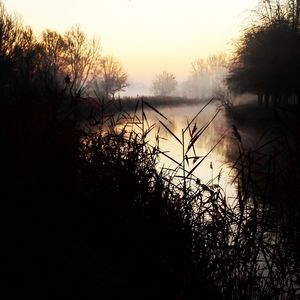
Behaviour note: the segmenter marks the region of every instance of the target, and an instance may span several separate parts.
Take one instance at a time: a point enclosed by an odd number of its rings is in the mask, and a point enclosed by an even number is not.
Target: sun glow
[[[188,0],[184,1],[178,0],[100,0],[54,0],[50,1],[46,0],[7,0],[3,2],[9,11],[14,11],[20,15],[25,23],[33,27],[37,33],[47,28],[63,32],[78,23],[86,33],[100,39],[104,53],[116,56],[122,63],[129,76],[129,80],[150,83],[156,74],[164,70],[175,74],[178,80],[183,80],[190,72],[191,62],[200,57],[205,58],[210,54],[222,51],[230,51],[233,40],[238,37],[242,26],[249,10],[253,8],[258,1],[252,0],[230,0],[226,1],[216,0],[207,1],[201,0]]]

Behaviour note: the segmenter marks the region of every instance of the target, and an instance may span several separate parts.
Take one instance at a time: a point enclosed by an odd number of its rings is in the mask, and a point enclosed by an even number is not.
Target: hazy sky
[[[4,4],[9,11],[15,11],[21,15],[25,23],[33,27],[37,33],[46,28],[55,29],[61,32],[78,23],[88,35],[95,35],[100,39],[104,53],[116,56],[122,63],[128,73],[130,81],[151,81],[155,75],[163,70],[174,73],[179,81],[184,79],[190,71],[191,62],[198,58],[205,58],[207,55],[230,49],[233,39],[238,37],[245,19],[249,14],[249,10],[254,8],[259,0],[124,0],[3,0]]]

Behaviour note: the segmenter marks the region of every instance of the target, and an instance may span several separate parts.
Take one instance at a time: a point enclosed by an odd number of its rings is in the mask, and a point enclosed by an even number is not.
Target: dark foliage
[[[6,73],[1,70],[0,83],[1,99],[0,136],[1,193],[3,217],[4,283],[8,289],[7,298],[16,299],[22,297],[41,299],[92,299],[96,298],[113,299],[269,299],[296,298],[297,262],[290,258],[290,247],[281,231],[281,224],[269,220],[269,210],[258,204],[254,196],[247,192],[247,179],[249,175],[245,153],[240,151],[240,160],[245,163],[237,164],[237,197],[230,205],[219,185],[204,184],[192,174],[205,158],[193,156],[195,161],[190,170],[186,166],[196,142],[217,114],[202,128],[197,128],[194,118],[182,132],[182,138],[177,137],[168,126],[167,119],[152,104],[142,101],[142,110],[139,114],[136,105],[134,114],[130,115],[123,111],[106,114],[106,103],[99,101],[101,113],[95,117],[91,110],[88,129],[83,125],[79,100],[72,103],[64,93],[66,89],[55,79],[47,81],[54,73],[43,67],[42,58],[46,52],[32,41],[30,30],[20,27],[22,32],[19,42],[10,44],[9,48],[0,47],[0,62]],[[145,110],[146,105],[164,119],[160,123],[182,147],[183,157],[174,170],[157,169],[158,155],[166,155],[157,145],[151,146],[146,139],[152,127],[148,123]],[[238,150],[242,149],[241,140],[237,140]],[[5,20],[9,23],[10,18],[1,16],[0,21]]]
[[[245,30],[237,45],[235,55],[230,73],[227,79],[227,82],[231,90],[239,94],[248,92],[256,94],[261,98],[265,96],[267,102],[271,95],[274,105],[277,102],[283,102],[287,105],[288,99],[292,96],[296,96],[299,103],[300,85],[300,79],[299,75],[300,63],[300,35],[298,26],[294,23],[299,20],[299,14],[292,14],[293,19],[289,13],[284,14],[282,9],[293,9],[283,6],[270,8],[272,13],[270,18],[267,23],[264,18],[260,23],[254,24]],[[299,8],[294,10],[299,12]],[[258,14],[263,13],[259,11]]]

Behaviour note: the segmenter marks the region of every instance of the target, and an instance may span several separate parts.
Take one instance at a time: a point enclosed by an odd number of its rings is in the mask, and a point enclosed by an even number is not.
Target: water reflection
[[[138,150],[135,162],[141,163],[145,162],[137,158],[146,158],[150,151],[155,150],[158,142],[160,150],[157,168],[177,169],[176,175],[184,175],[194,170],[192,180],[188,179],[177,178],[179,185],[172,184],[166,179],[167,193],[171,195],[171,205],[178,211],[185,222],[192,225],[193,243],[197,253],[204,253],[209,260],[211,265],[216,266],[216,274],[224,274],[220,277],[216,276],[216,281],[228,283],[225,279],[233,276],[233,280],[237,282],[241,279],[257,286],[261,284],[276,291],[278,286],[293,290],[293,279],[286,279],[282,274],[292,274],[293,262],[288,265],[284,255],[291,253],[284,240],[284,231],[280,232],[281,226],[269,219],[271,210],[266,206],[260,206],[258,201],[241,185],[237,193],[232,181],[234,174],[230,173],[230,166],[227,162],[228,153],[234,146],[230,137],[231,127],[227,122],[221,109],[217,115],[218,105],[209,105],[191,124],[190,122],[203,105],[190,106],[171,108],[160,108],[160,113],[154,110],[136,111],[132,120],[123,112],[111,118],[103,119],[104,128],[100,121],[100,133],[104,139],[99,142],[102,150],[112,142],[113,148],[108,147],[109,151],[121,151],[121,155],[113,158],[122,159],[122,150],[124,150],[125,158],[129,157],[131,141],[138,141]],[[226,200],[223,194],[214,184],[219,185],[225,192]],[[152,147],[145,147],[144,138]],[[184,159],[184,169],[182,160],[185,155],[192,160]],[[150,155],[150,159],[156,159],[155,155]],[[192,187],[199,187],[190,190],[190,181]],[[162,189],[158,188],[158,193],[162,193]],[[154,169],[154,162],[150,167]]]
[[[176,168],[176,161],[180,163],[183,161],[183,151],[188,150],[185,157],[185,168],[188,173],[196,167],[192,174],[201,181],[199,182],[212,186],[217,183],[225,192],[228,199],[235,196],[235,189],[232,183],[233,173],[228,163],[228,158],[226,154],[232,146],[232,142],[228,134],[231,129],[227,121],[221,108],[215,104],[208,105],[190,125],[190,123],[198,112],[203,108],[203,105],[172,107],[168,107],[159,109],[160,113],[167,117],[168,121],[154,111],[147,109],[145,112],[145,118],[150,126],[155,124],[154,130],[152,130],[148,136],[148,140],[150,144],[154,145],[157,140],[156,135],[159,130],[159,148],[167,155],[160,155],[159,159],[158,168],[172,169]],[[203,132],[190,149],[189,146],[193,140],[193,132]]]
[[[137,110],[136,113],[122,113],[101,118],[101,122],[96,127],[87,125],[90,131],[96,132],[102,134],[106,132],[129,132],[134,131],[138,133],[147,132],[145,136],[147,143],[153,147],[159,147],[160,153],[158,159],[157,168],[160,170],[175,170],[176,176],[179,177],[178,183],[182,184],[182,177],[191,174],[196,184],[204,184],[212,188],[216,185],[222,189],[224,195],[231,204],[236,198],[236,189],[233,180],[235,174],[231,167],[232,163],[228,161],[228,153],[232,152],[233,142],[230,136],[231,131],[231,127],[228,123],[223,110],[219,103],[200,103],[196,105],[172,106],[161,107],[156,111],[144,105],[144,115],[142,110]],[[133,117],[132,123],[128,120]],[[182,168],[184,165],[185,175]]]

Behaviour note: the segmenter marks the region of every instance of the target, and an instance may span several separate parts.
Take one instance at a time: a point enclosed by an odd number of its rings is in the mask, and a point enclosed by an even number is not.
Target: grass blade
[[[182,145],[182,143],[178,137],[166,126],[163,122],[159,120],[159,121],[168,132]]]
[[[145,104],[154,111],[166,120],[170,122],[167,117],[163,115],[163,114],[150,104],[148,102],[144,101],[142,102]]]

